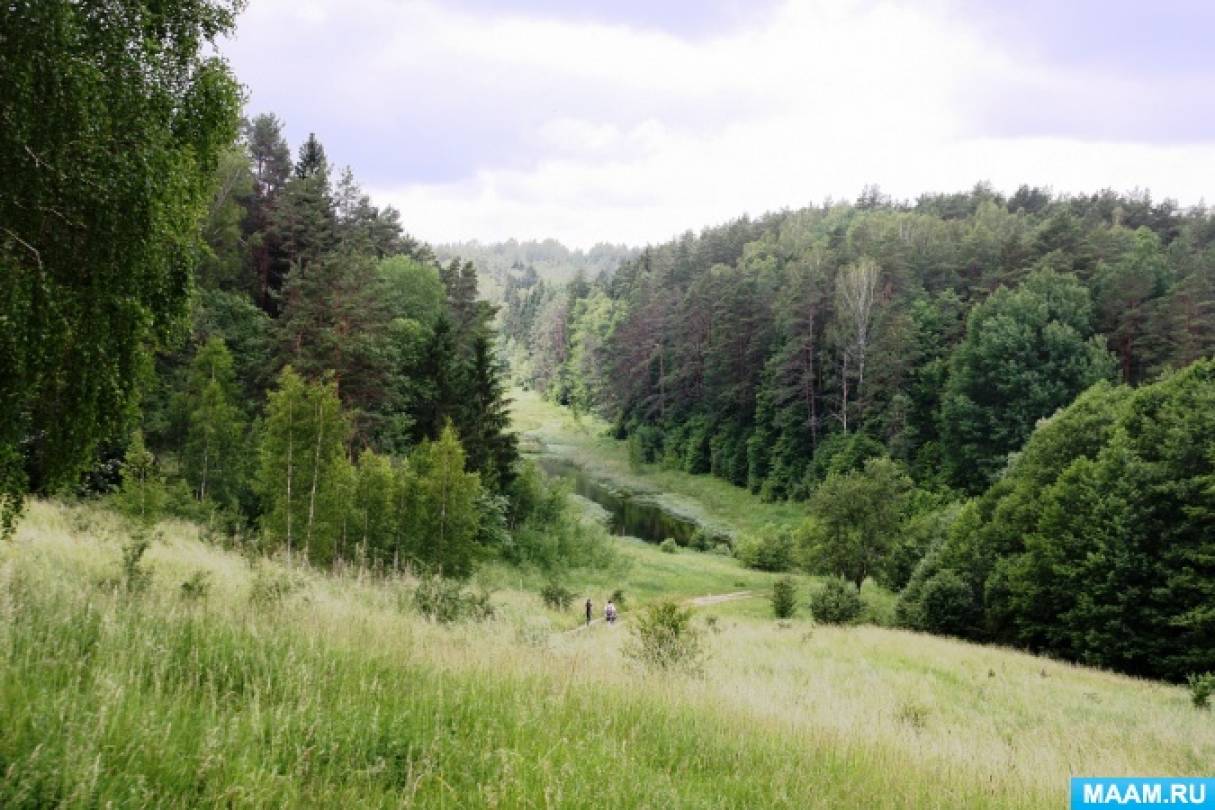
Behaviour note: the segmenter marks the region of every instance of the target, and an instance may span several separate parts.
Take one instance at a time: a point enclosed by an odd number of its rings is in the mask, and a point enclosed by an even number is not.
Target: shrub
[[[971,587],[952,569],[943,569],[934,574],[923,586],[920,609],[923,628],[929,632],[942,634],[961,633],[978,621],[979,608]]]
[[[624,591],[621,589],[615,589],[612,593],[609,599],[616,607],[618,611],[623,611],[626,599]]]
[[[552,609],[564,611],[569,609],[574,597],[572,592],[557,582],[552,581],[544,585],[540,592],[541,597],[545,605]]]
[[[773,589],[771,600],[774,614],[776,618],[781,619],[789,618],[794,614],[796,606],[796,585],[791,577],[786,576],[778,579],[773,583]]]
[[[810,599],[810,609],[816,621],[831,624],[845,624],[853,622],[862,612],[862,604],[858,590],[841,578],[829,578],[820,589],[813,593]]]
[[[678,552],[678,546],[673,538],[665,538],[659,546],[660,550],[665,553],[673,554]]]
[[[779,572],[788,571],[794,563],[795,543],[792,531],[786,527],[767,525],[756,535],[745,537],[740,541],[735,551],[735,556],[749,567],[764,571]]]
[[[1215,672],[1207,672],[1202,674],[1193,674],[1188,677],[1188,682],[1192,702],[1195,707],[1201,709],[1208,709],[1211,695],[1215,693]]]
[[[201,601],[206,599],[209,595],[211,587],[211,575],[209,571],[199,569],[181,584],[181,594],[187,601]]]
[[[625,648],[625,654],[645,666],[656,669],[699,672],[703,653],[700,634],[691,624],[692,611],[671,601],[662,601],[648,606],[632,627],[632,638]]]
[[[139,593],[145,590],[150,582],[151,574],[142,564],[142,559],[150,545],[149,536],[144,532],[138,532],[122,550],[122,584],[129,593]]]
[[[414,593],[414,604],[423,615],[442,623],[448,623],[468,619],[477,621],[492,618],[494,611],[488,591],[465,592],[458,580],[432,576],[421,579]]]

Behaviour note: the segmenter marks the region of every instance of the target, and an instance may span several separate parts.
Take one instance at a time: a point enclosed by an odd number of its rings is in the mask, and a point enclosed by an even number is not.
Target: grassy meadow
[[[546,452],[571,461],[597,478],[642,499],[657,503],[670,512],[710,528],[732,534],[754,532],[767,524],[796,525],[806,518],[804,508],[799,504],[788,502],[766,503],[746,490],[712,476],[691,474],[654,464],[645,464],[636,469],[629,463],[627,443],[605,436],[608,425],[595,415],[574,415],[570,410],[546,401],[537,393],[516,388],[511,391],[513,424],[521,436],[521,449],[525,452]]]
[[[141,566],[151,576],[141,593],[125,588],[121,554],[129,532],[115,518],[92,508],[36,502],[0,555],[0,799],[1,807],[603,807],[1062,807],[1070,774],[1179,774],[1203,773],[1215,755],[1215,722],[1190,706],[1185,690],[988,648],[872,626],[829,628],[798,618],[781,624],[764,617],[761,597],[697,609],[708,654],[701,677],[642,672],[621,654],[630,622],[562,633],[569,618],[546,611],[533,591],[508,586],[500,570],[494,620],[439,626],[413,611],[410,580],[375,580],[356,570],[327,575],[249,559],[200,540],[193,526],[163,523]],[[642,598],[649,576],[697,591],[765,583],[728,559],[690,553],[671,555],[622,544],[622,558],[647,553],[670,558],[666,573],[638,573],[648,559],[623,565],[614,577]]]

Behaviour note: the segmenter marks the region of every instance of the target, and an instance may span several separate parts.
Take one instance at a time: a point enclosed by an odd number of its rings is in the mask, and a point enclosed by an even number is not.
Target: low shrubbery
[[[796,586],[794,581],[791,577],[785,576],[774,581],[771,599],[772,606],[775,617],[779,619],[789,618],[794,614],[796,607]]]
[[[796,544],[792,530],[787,527],[768,524],[757,534],[744,537],[737,543],[734,553],[739,560],[749,567],[764,571],[781,572],[790,570],[794,564]]]
[[[812,594],[809,605],[813,616],[816,621],[829,624],[847,624],[855,621],[862,613],[862,602],[858,591],[850,584],[841,578],[832,578],[826,580],[822,587]]]
[[[540,595],[545,605],[552,609],[563,611],[568,610],[574,598],[574,594],[558,582],[552,581],[547,583],[541,588]]]
[[[1196,708],[1209,709],[1211,695],[1215,693],[1215,672],[1207,672],[1202,674],[1189,675],[1188,682],[1192,703]]]
[[[692,611],[687,608],[682,608],[672,601],[661,601],[647,606],[632,626],[632,637],[624,649],[626,655],[646,667],[664,670],[682,670],[691,672],[700,671],[703,654],[700,632],[691,625]]]
[[[492,618],[495,613],[487,591],[465,591],[459,581],[440,577],[426,577],[419,581],[414,594],[414,604],[421,614],[441,623],[448,623],[467,619],[477,621]]]

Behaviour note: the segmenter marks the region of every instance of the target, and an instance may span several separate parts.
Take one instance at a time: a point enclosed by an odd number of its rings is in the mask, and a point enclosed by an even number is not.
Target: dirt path
[[[748,598],[752,595],[752,591],[746,590],[722,594],[713,594],[696,597],[687,600],[683,603],[692,607],[705,607],[732,601]],[[595,618],[589,624],[585,623],[564,632],[570,634],[586,630],[590,627],[604,623],[603,618]],[[618,616],[617,624],[625,620],[626,616]]]
[[[731,593],[701,596],[690,599],[685,603],[694,607],[704,607],[731,601],[747,598],[752,595],[752,591],[739,591]]]

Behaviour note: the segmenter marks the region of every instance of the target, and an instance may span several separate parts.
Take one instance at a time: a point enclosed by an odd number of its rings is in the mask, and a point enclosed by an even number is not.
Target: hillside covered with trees
[[[636,462],[715,475],[772,500],[806,501],[807,521],[796,533],[744,539],[735,551],[763,568],[803,565],[862,584],[868,576],[904,594],[899,617],[909,626],[1022,646],[1124,670],[1176,678],[1215,665],[1214,566],[1215,448],[1210,431],[1213,388],[1209,357],[1215,349],[1215,218],[1203,208],[1184,210],[1143,193],[1064,196],[1025,186],[1008,198],[981,184],[969,192],[896,203],[870,188],[853,204],[832,204],[738,220],[647,249],[612,273],[553,292],[507,298],[502,338],[528,344],[523,380],[552,400],[609,418]]]
[[[569,561],[593,542],[592,533],[565,515],[562,497],[519,461],[495,351],[494,307],[480,299],[473,264],[455,259],[440,264],[430,248],[405,234],[397,210],[373,204],[348,169],[336,171],[315,134],[292,151],[274,114],[240,118],[241,90],[212,45],[231,30],[242,3],[118,4],[90,10],[70,2],[19,4],[3,11],[0,161],[6,179],[0,195],[0,398],[0,475],[8,534],[27,494],[105,496],[142,527],[169,515],[195,520],[252,548],[325,565],[358,562],[380,568],[426,570],[463,579],[487,555],[548,565]]]

